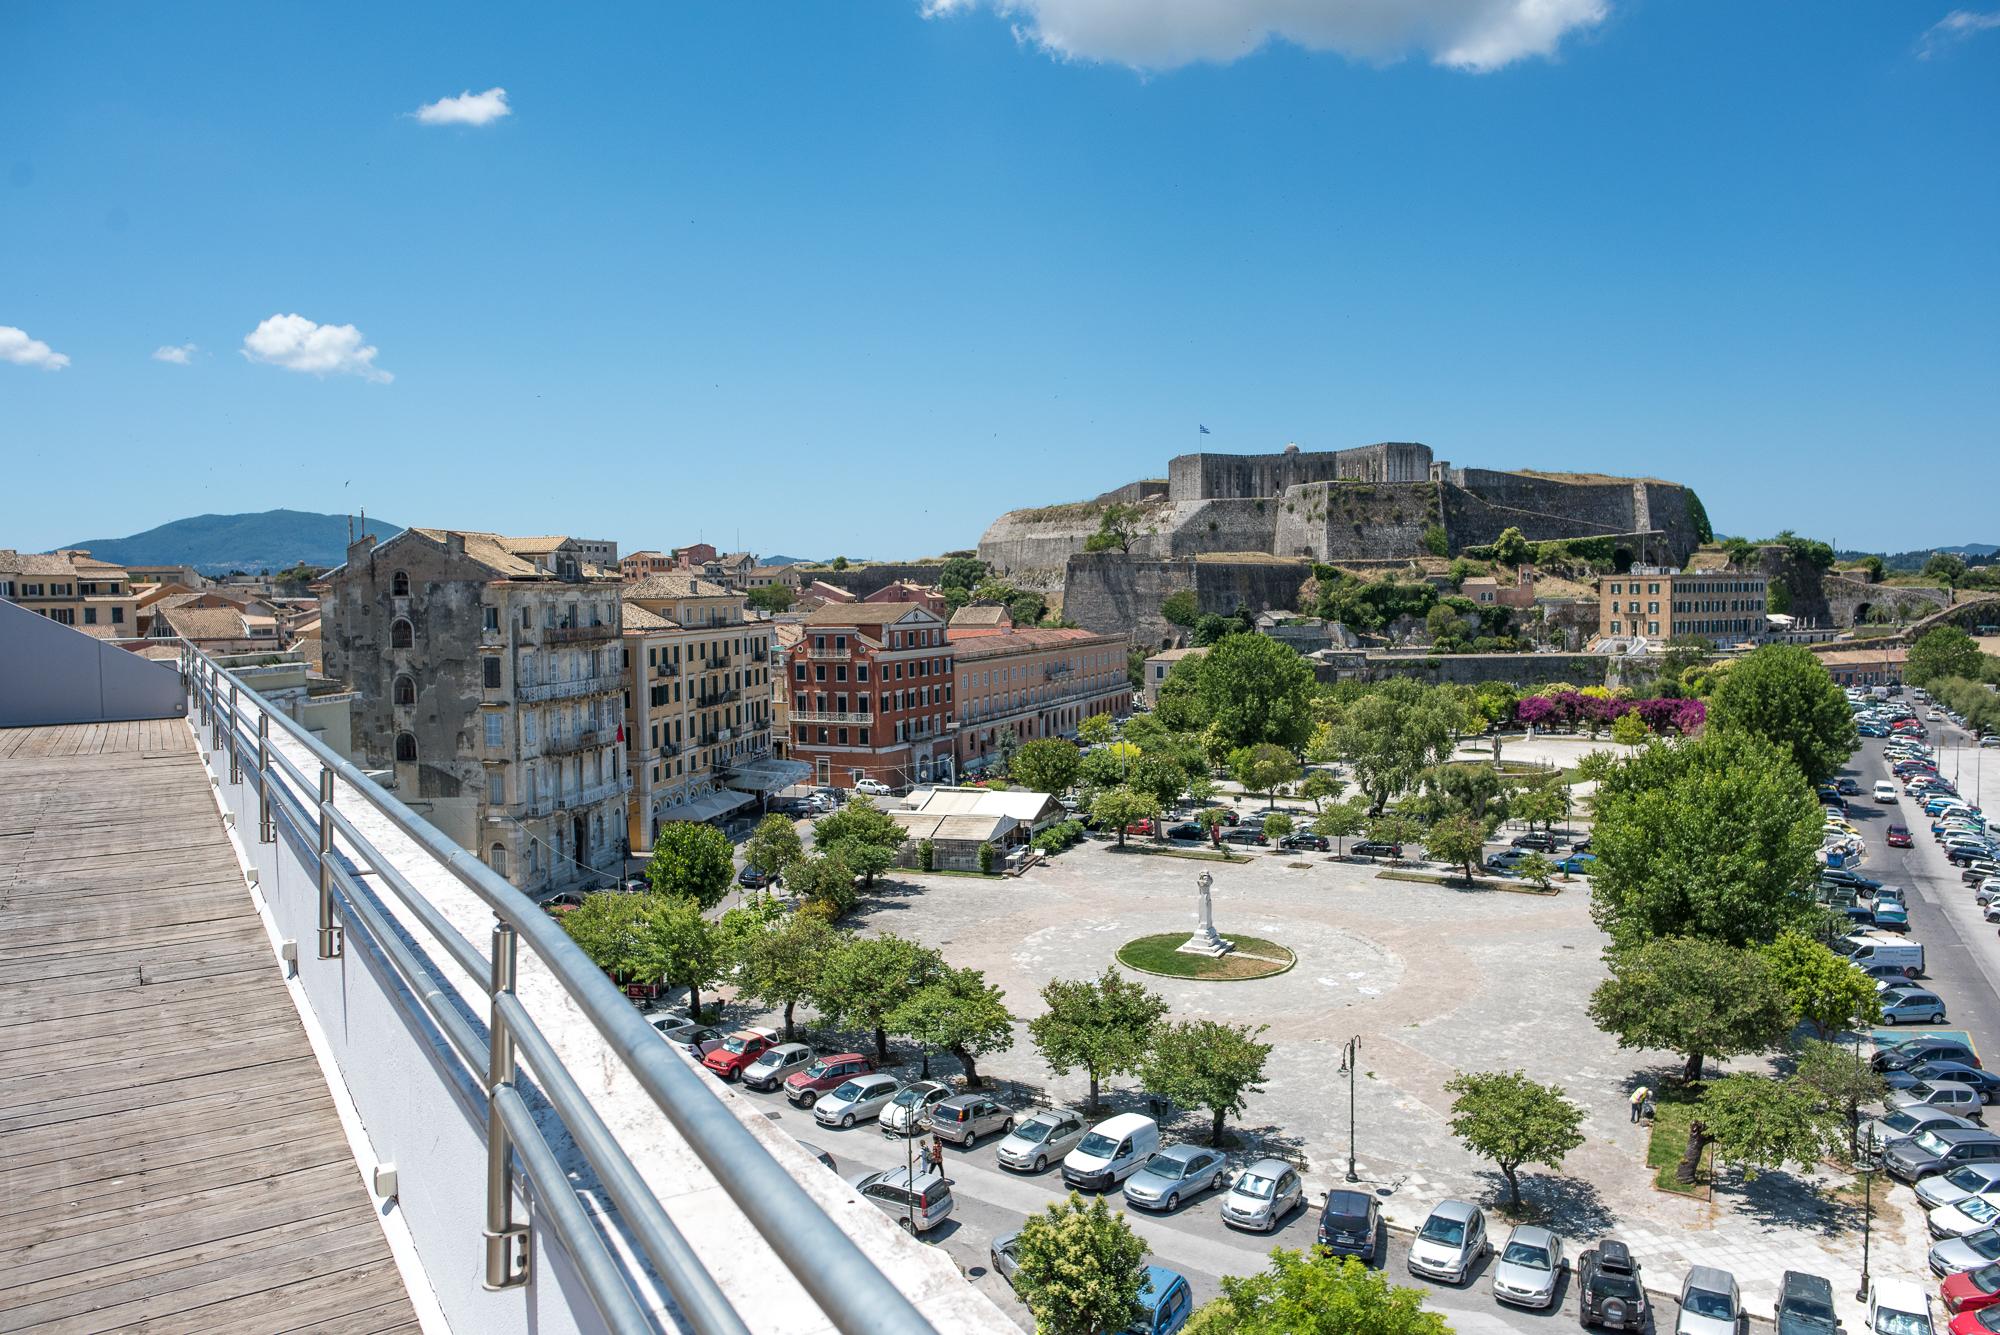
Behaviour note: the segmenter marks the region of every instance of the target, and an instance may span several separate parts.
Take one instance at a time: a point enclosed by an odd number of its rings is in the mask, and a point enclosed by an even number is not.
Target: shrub
[[[997,851],[994,845],[990,842],[982,842],[979,847],[977,856],[978,864],[978,870],[983,874],[991,874],[995,863]]]
[[[928,872],[934,870],[935,854],[935,846],[933,840],[925,839],[919,842],[917,851],[921,870]]]
[[[820,897],[813,897],[802,902],[796,910],[800,915],[811,918],[817,918],[830,924],[840,916],[841,908],[834,900]]]

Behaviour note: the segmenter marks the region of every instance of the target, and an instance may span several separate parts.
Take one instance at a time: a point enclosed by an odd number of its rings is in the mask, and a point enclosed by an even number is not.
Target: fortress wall
[[[1147,479],[1129,483],[1095,497],[1093,504],[1103,505],[1116,504],[1135,504],[1152,500],[1166,500],[1168,493],[1168,483],[1162,479]]]
[[[837,571],[825,568],[809,569],[806,573],[809,581],[816,580],[847,590],[859,597],[865,597],[902,579],[922,584],[936,584],[942,568],[942,563],[869,563],[853,565],[845,570]]]
[[[1291,486],[1344,479],[1378,482],[1424,481],[1429,477],[1431,450],[1417,443],[1382,443],[1345,450],[1304,452],[1293,449],[1271,454],[1245,455],[1200,453],[1178,456],[1169,463],[1169,495],[1179,504],[1209,499],[1276,498]]]
[[[1221,499],[1175,506],[1161,525],[1163,544],[1157,555],[1189,556],[1205,552],[1272,552],[1282,504],[1278,499]]]
[[[1278,506],[1273,550],[1276,555],[1324,560],[1392,560],[1424,553],[1424,530],[1437,521],[1436,488],[1430,482],[1372,483],[1338,482],[1310,484],[1289,489]]]
[[[1848,576],[1829,573],[1822,577],[1821,585],[1832,625],[1842,627],[1865,624],[1868,614],[1885,615],[1894,623],[1914,622],[1949,605],[1951,600],[1950,592],[1942,587],[1873,584]]]
[[[1201,612],[1228,616],[1244,605],[1256,610],[1295,608],[1301,586],[1312,576],[1307,562],[1196,560],[1190,558],[1146,559],[1099,553],[1074,555],[1068,563],[1065,580],[1064,615],[1085,628],[1102,633],[1124,635],[1148,647],[1177,642],[1186,632],[1162,619],[1158,611],[1167,596],[1181,590],[1194,590]]]

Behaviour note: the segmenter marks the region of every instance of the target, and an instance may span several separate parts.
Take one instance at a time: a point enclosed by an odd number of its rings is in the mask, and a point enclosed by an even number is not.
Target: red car
[[[787,1099],[798,1107],[810,1109],[821,1094],[837,1087],[853,1077],[873,1073],[875,1069],[874,1063],[864,1055],[855,1053],[840,1053],[821,1057],[804,1070],[787,1077],[784,1088]]]
[[[1941,1299],[1948,1312],[1968,1315],[1990,1308],[2000,1312],[2000,1274],[2000,1264],[1990,1263],[1972,1270],[1953,1274],[1944,1280],[1940,1292]],[[1951,1327],[1953,1333],[1961,1330],[1959,1320],[1954,1320]],[[1968,1326],[1964,1329],[1983,1329]]]
[[[1890,847],[1908,848],[1913,846],[1913,841],[1911,833],[1904,825],[1891,825],[1886,831],[1886,841]]]
[[[745,1068],[778,1042],[775,1031],[751,1029],[732,1033],[717,1047],[707,1053],[702,1060],[704,1067],[727,1081],[740,1077]]]
[[[1947,1328],[1949,1335],[1993,1335],[2000,1330],[2000,1308],[1988,1307],[1972,1311],[1967,1311],[1953,1318]]]
[[[1129,824],[1125,828],[1125,833],[1129,836],[1151,836],[1154,832],[1154,822],[1149,818],[1142,818]]]

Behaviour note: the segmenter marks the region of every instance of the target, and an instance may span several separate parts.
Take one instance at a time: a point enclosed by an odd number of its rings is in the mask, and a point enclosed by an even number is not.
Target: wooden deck
[[[159,721],[0,730],[0,1332],[415,1333],[419,1325],[231,850],[186,722]]]

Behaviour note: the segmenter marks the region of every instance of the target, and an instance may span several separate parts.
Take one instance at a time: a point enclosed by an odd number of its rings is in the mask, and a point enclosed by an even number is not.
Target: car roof
[[[801,1042],[779,1043],[769,1050],[772,1054],[789,1055],[800,1052],[811,1053],[809,1045]]]
[[[1325,1210],[1336,1213],[1364,1213],[1373,1200],[1371,1194],[1364,1191],[1337,1189],[1328,1192]]]
[[[1145,1267],[1144,1281],[1139,1296],[1142,1302],[1152,1301],[1157,1307],[1158,1301],[1164,1296],[1171,1285],[1182,1278],[1177,1272],[1162,1266],[1150,1264]]]
[[[967,1107],[979,1101],[990,1099],[990,1095],[975,1093],[958,1093],[940,1102],[939,1108],[954,1107]]]
[[[2000,1134],[1980,1127],[1946,1127],[1935,1129],[1932,1133],[1949,1144],[2000,1142]]]
[[[1109,1137],[1121,1137],[1146,1127],[1155,1125],[1154,1120],[1146,1115],[1137,1113],[1127,1113],[1116,1115],[1096,1124],[1092,1129]]]
[[[1548,1248],[1556,1241],[1556,1235],[1549,1229],[1540,1225],[1523,1224],[1514,1226],[1509,1235],[1509,1241],[1519,1241],[1526,1244]]]
[[[1057,1108],[1047,1108],[1037,1110],[1023,1120],[1030,1122],[1040,1120],[1057,1121],[1066,1118],[1075,1118],[1079,1115],[1069,1109]]]
[[[1476,1207],[1465,1201],[1454,1199],[1447,1199],[1432,1207],[1427,1217],[1441,1217],[1461,1221],[1468,1221],[1478,1215],[1479,1211]]]
[[[1201,1154],[1208,1152],[1204,1147],[1184,1142],[1161,1147],[1156,1153],[1179,1161],[1189,1161]]]
[[[1734,1276],[1729,1272],[1710,1266],[1697,1265],[1690,1267],[1686,1279],[1686,1287],[1710,1292],[1727,1293],[1735,1286]]]
[[[1874,1283],[1873,1307],[1913,1313],[1929,1312],[1928,1293],[1914,1282],[1900,1279],[1880,1279]]]
[[[852,1052],[825,1054],[821,1059],[830,1063],[835,1063],[854,1060],[865,1060],[864,1054]]]
[[[1267,1156],[1248,1164],[1242,1171],[1246,1174],[1276,1176],[1288,1171],[1292,1171],[1293,1166],[1287,1161],[1274,1157]]]

